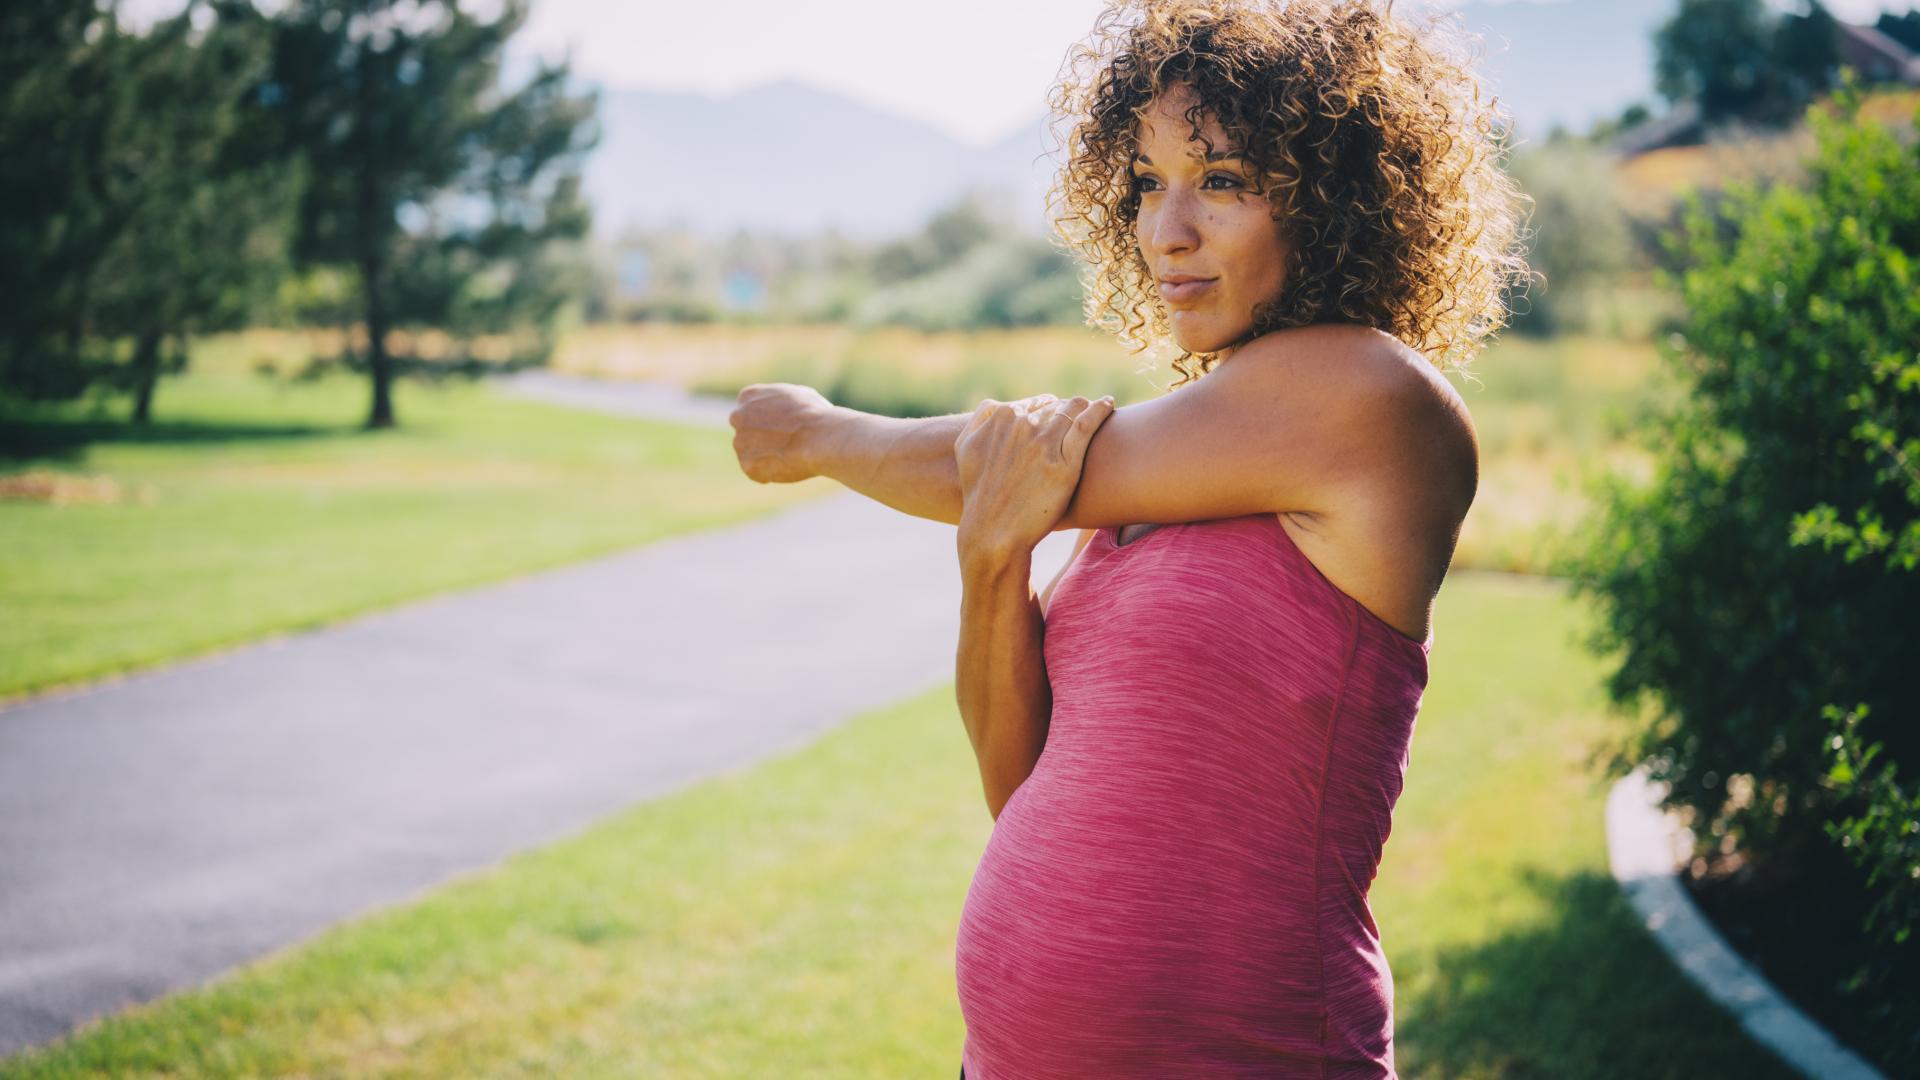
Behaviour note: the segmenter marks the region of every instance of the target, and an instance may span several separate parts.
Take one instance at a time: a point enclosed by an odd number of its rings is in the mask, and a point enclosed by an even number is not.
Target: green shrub
[[[1920,1063],[1920,1003],[1912,987],[1915,925],[1920,923],[1920,787],[1899,784],[1897,761],[1879,760],[1886,747],[1881,741],[1865,742],[1858,729],[1871,709],[1858,703],[1850,711],[1829,705],[1823,712],[1831,724],[1829,781],[1836,797],[1857,808],[1827,827],[1828,834],[1850,854],[1856,868],[1866,871],[1870,901],[1863,921],[1870,952],[1851,972],[1843,989],[1860,1000],[1866,1020],[1876,1029],[1906,1034],[1889,1056],[1907,1065]]]
[[[1887,948],[1862,962],[1854,988],[1886,1037],[1879,1049],[1902,1068],[1920,1066],[1920,1025],[1912,920],[1913,842],[1904,828],[1857,828],[1860,821],[1910,821],[1890,779],[1893,762],[1920,762],[1913,670],[1920,576],[1911,570],[1920,540],[1915,398],[1920,392],[1920,274],[1920,153],[1858,113],[1859,96],[1851,86],[1836,97],[1834,113],[1808,110],[1817,144],[1805,187],[1733,185],[1716,211],[1690,196],[1683,229],[1669,238],[1686,269],[1660,278],[1683,295],[1687,311],[1662,353],[1693,390],[1649,431],[1657,464],[1651,485],[1603,482],[1588,542],[1557,561],[1578,590],[1593,594],[1601,618],[1589,644],[1620,659],[1608,678],[1608,694],[1623,709],[1652,705],[1652,721],[1623,738],[1610,763],[1617,772],[1642,764],[1672,787],[1667,804],[1689,809],[1704,847],[1731,841],[1751,860],[1813,864],[1833,856],[1835,838],[1847,836],[1858,877],[1832,887],[1856,890],[1902,888],[1909,900],[1875,907],[1870,921]],[[1839,701],[1854,705],[1842,746],[1877,746],[1888,783],[1840,784],[1829,756]],[[1899,871],[1877,870],[1889,859],[1906,860]]]
[[[900,325],[934,332],[1041,325],[1078,325],[1082,320],[1082,289],[1071,260],[1040,237],[1008,236],[978,244],[951,263],[876,290],[855,307],[850,321],[857,326]]]

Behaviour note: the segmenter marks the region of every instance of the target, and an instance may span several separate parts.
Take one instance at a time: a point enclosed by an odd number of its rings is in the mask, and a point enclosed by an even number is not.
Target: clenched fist
[[[732,441],[741,469],[751,479],[760,483],[792,483],[818,475],[810,459],[810,441],[835,406],[812,387],[787,383],[756,383],[742,388],[728,420],[737,433]]]

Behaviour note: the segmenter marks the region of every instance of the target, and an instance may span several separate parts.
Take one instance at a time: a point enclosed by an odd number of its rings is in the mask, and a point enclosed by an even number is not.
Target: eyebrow
[[[1230,150],[1213,152],[1205,155],[1205,162],[1209,163],[1231,159],[1238,159],[1244,157],[1240,152]],[[1134,154],[1134,162],[1150,166],[1154,165],[1148,156],[1142,153]]]

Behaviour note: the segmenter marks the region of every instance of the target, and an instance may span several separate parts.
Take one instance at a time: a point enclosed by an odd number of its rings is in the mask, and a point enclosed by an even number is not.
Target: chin
[[[1200,329],[1182,328],[1175,326],[1173,333],[1174,342],[1182,349],[1190,353],[1214,353],[1233,346],[1244,338],[1248,328],[1242,328],[1236,331],[1225,331],[1214,329]]]

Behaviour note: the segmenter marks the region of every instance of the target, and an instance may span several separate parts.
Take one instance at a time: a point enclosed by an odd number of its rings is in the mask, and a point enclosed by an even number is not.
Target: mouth
[[[1214,287],[1217,283],[1218,278],[1198,278],[1182,275],[1159,279],[1159,288],[1162,296],[1169,302],[1183,302],[1195,299]]]

